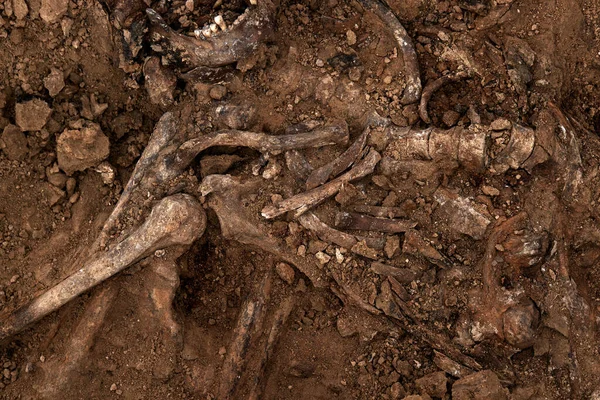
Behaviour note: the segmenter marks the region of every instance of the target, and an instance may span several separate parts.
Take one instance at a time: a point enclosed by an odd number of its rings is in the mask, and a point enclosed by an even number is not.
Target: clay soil
[[[252,388],[252,370],[260,377],[261,399],[402,399],[413,394],[412,399],[600,399],[600,370],[597,361],[600,296],[600,232],[598,224],[600,145],[600,3],[596,0],[388,0],[388,4],[414,41],[423,84],[460,69],[469,69],[470,77],[442,86],[429,103],[430,126],[444,129],[479,122],[534,127],[549,100],[571,121],[582,160],[583,186],[574,199],[563,200],[553,183],[563,179],[551,160],[533,168],[515,168],[498,175],[459,169],[429,175],[409,170],[392,176],[379,168],[314,209],[321,220],[332,226],[337,212],[350,205],[390,206],[403,210],[419,235],[444,261],[436,263],[406,248],[404,233],[358,232],[387,242],[386,249],[370,259],[325,241],[287,215],[268,221],[259,216],[261,208],[305,190],[303,181],[288,169],[284,154],[265,154],[242,148],[215,148],[200,154],[172,192],[183,191],[205,202],[197,188],[208,173],[226,173],[244,179],[260,179],[259,189],[243,199],[246,211],[297,254],[316,259],[320,273],[332,282],[317,288],[304,273],[268,252],[222,237],[218,217],[207,206],[208,226],[204,235],[178,260],[179,283],[172,304],[177,333],[165,334],[165,324],[148,303],[156,280],[152,255],[0,344],[0,399],[218,399],[222,370],[246,299],[269,270],[273,278],[262,331],[254,333],[233,398],[246,399]],[[208,132],[228,126],[215,111],[220,107],[239,104],[251,110],[243,128],[278,136],[291,126],[309,121],[346,121],[351,142],[359,136],[373,110],[396,126],[426,127],[415,105],[399,102],[405,85],[403,62],[391,33],[376,17],[351,0],[282,0],[275,18],[275,34],[216,83],[181,78],[186,66],[165,56],[165,68],[179,77],[168,104],[155,104],[149,96],[141,65],[156,52],[142,28],[135,54],[115,25],[110,2],[72,0],[54,22],[41,18],[42,9],[60,2],[0,0],[0,132],[17,125],[17,107],[35,98],[44,101],[51,111],[49,118],[17,135],[4,134],[0,154],[0,309],[4,316],[78,269],[120,195],[159,118],[168,110],[176,113],[179,124],[200,126]],[[485,289],[482,265],[494,225],[523,211],[529,215],[529,225],[514,232],[530,231],[543,249],[535,261],[499,263],[497,286],[527,294],[535,308],[534,339],[526,345],[512,346],[501,333],[478,339],[473,328],[477,293]],[[99,160],[83,170],[63,171],[57,163],[57,141],[66,129],[77,130],[89,122],[97,124],[110,142],[110,152],[103,162],[115,170],[114,180],[100,174]],[[70,358],[70,339],[80,331],[91,303],[107,284],[118,290],[80,362],[67,376],[56,377],[56,368]],[[196,0],[193,12],[181,1],[151,2],[173,28],[186,33],[219,13],[235,15],[247,6],[238,0],[212,8],[211,2]],[[458,228],[436,199],[441,186],[480,205],[491,222],[480,237]],[[271,319],[285,301],[294,305],[263,371],[258,366]],[[348,144],[300,151],[314,168],[342,154]],[[391,280],[373,262],[399,269],[403,274]],[[510,244],[491,244],[499,254],[511,253]],[[146,211],[142,206],[129,216],[141,221]],[[557,303],[569,312],[553,314]],[[568,275],[557,254],[568,260]],[[369,145],[382,147],[373,134]],[[585,317],[566,317],[579,310]],[[457,373],[448,365],[465,367]],[[37,111],[31,120],[44,119]]]

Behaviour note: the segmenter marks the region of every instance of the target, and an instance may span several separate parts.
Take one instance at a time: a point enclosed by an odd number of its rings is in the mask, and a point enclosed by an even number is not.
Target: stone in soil
[[[294,269],[289,265],[285,263],[278,263],[276,267],[276,271],[281,279],[286,282],[286,283],[291,285],[293,283],[295,275]]]
[[[24,131],[40,131],[48,121],[52,111],[45,101],[38,99],[34,99],[23,103],[16,104],[15,109],[15,116],[16,124]]]
[[[50,207],[53,206],[65,197],[65,192],[53,185],[44,181],[41,185],[41,191],[44,197],[45,197],[45,201]]]
[[[445,372],[439,371],[424,376],[420,378],[415,381],[417,387],[421,393],[425,393],[433,397],[444,398],[447,391],[447,380]]]
[[[512,123],[508,120],[503,118],[499,118],[499,119],[494,120],[490,125],[491,130],[496,131],[508,130],[512,127]]]
[[[454,230],[472,237],[473,239],[478,240],[482,238],[488,226],[491,222],[491,217],[483,205],[477,203],[469,198],[463,197],[444,188],[440,188],[434,193],[434,197],[438,203],[442,219],[449,222],[449,226]]]
[[[68,0],[41,0],[41,7],[39,12],[41,19],[45,22],[49,24],[56,22],[67,12],[68,8]]]
[[[57,155],[59,167],[66,173],[70,175],[76,171],[82,171],[86,169],[97,165],[108,157],[109,153],[109,140],[97,124],[90,123],[81,129],[66,129],[59,137],[57,141]]]
[[[44,86],[48,91],[51,97],[55,97],[65,87],[65,83],[63,73],[58,69],[52,67],[50,74],[44,78]]]
[[[11,124],[6,126],[0,138],[0,146],[8,158],[9,160],[24,161],[28,153],[27,140],[25,136],[17,126]]]
[[[485,370],[472,374],[460,379],[453,384],[452,389],[452,398],[455,400],[504,400],[508,399],[508,390],[503,388],[498,377],[497,377],[495,373],[489,370]]]
[[[29,10],[27,3],[23,0],[13,0],[13,11],[17,20],[20,20],[24,19],[27,15]]]

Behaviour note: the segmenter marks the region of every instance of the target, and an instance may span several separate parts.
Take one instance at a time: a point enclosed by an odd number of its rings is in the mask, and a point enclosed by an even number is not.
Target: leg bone
[[[59,308],[79,295],[95,286],[157,250],[178,245],[189,245],[203,234],[206,224],[206,216],[200,204],[193,197],[186,195],[175,195],[161,200],[153,209],[150,215],[144,224],[134,232],[106,253],[102,254],[52,288],[3,319],[3,323],[0,329],[0,340],[16,333],[28,325],[40,319]]]

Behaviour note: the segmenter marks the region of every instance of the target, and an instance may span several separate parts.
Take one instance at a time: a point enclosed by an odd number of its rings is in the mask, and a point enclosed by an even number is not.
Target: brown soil
[[[476,112],[485,126],[500,118],[533,128],[551,100],[574,125],[583,165],[583,188],[571,199],[563,199],[555,185],[563,168],[549,162],[500,174],[475,173],[462,169],[421,178],[417,172],[389,177],[380,169],[317,207],[314,213],[331,226],[337,212],[349,203],[396,206],[407,210],[421,237],[443,255],[445,262],[436,264],[418,254],[403,251],[404,234],[397,234],[400,249],[377,260],[410,271],[392,294],[404,308],[395,318],[380,298],[391,281],[371,269],[372,260],[324,242],[286,215],[266,223],[271,234],[307,257],[329,255],[321,270],[332,282],[319,289],[297,269],[288,284],[274,270],[281,260],[266,252],[222,237],[217,216],[207,207],[208,231],[178,260],[180,284],[173,303],[178,332],[166,335],[164,321],[151,310],[150,296],[159,279],[152,267],[156,257],[149,257],[0,344],[0,399],[60,398],[65,399],[208,399],[217,397],[222,369],[244,301],[269,270],[275,273],[266,308],[267,323],[285,300],[294,306],[261,378],[262,399],[401,399],[412,394],[450,399],[600,399],[600,366],[597,361],[600,296],[600,232],[597,227],[600,153],[600,4],[597,0],[391,0],[387,2],[414,40],[423,83],[465,67],[473,72],[470,78],[447,84],[434,94],[428,108],[433,127],[468,126]],[[253,106],[256,112],[244,129],[276,135],[292,125],[312,120],[346,120],[352,141],[359,136],[372,110],[399,126],[425,127],[414,105],[401,105],[404,64],[391,34],[377,18],[352,0],[283,0],[276,15],[276,33],[219,85],[179,79],[170,104],[153,104],[146,90],[142,64],[154,51],[143,36],[138,56],[124,63],[122,35],[112,22],[110,2],[70,0],[67,11],[51,24],[41,19],[40,10],[62,2],[58,0],[4,0],[0,2],[0,133],[10,124],[18,124],[17,106],[35,98],[45,101],[53,112],[43,127],[24,132],[25,141],[10,143],[5,135],[0,154],[0,309],[5,315],[79,269],[127,181],[159,118],[168,110],[178,112],[180,126],[193,124],[211,132],[227,125],[214,111],[226,104]],[[516,262],[494,265],[503,291],[523,290],[541,315],[532,344],[514,347],[498,335],[479,340],[465,339],[484,281],[482,266],[494,225],[523,211],[530,216],[525,230],[547,238],[547,249],[533,267],[515,268]],[[201,198],[198,187],[209,167],[247,180],[273,169],[275,178],[261,180],[260,190],[244,199],[247,212],[259,218],[261,208],[304,191],[304,183],[286,168],[284,154],[270,154],[268,162],[254,150],[216,148],[199,155],[177,189]],[[67,129],[81,129],[80,119],[96,122],[110,141],[109,164],[116,169],[116,178],[106,184],[94,166],[65,176],[57,167],[57,139]],[[56,378],[54,369],[69,358],[69,343],[104,284],[118,291],[84,358],[54,393],[45,389]],[[477,200],[493,220],[483,237],[477,239],[459,232],[433,196],[440,185]],[[463,364],[467,362],[443,350],[440,343],[493,372],[502,390],[494,395],[482,393],[490,385],[481,375],[473,385],[475,398],[460,391],[459,378],[440,365],[438,351]],[[190,31],[189,20],[201,27],[209,15],[245,8],[241,1],[226,1],[214,11],[208,1],[196,0],[193,13],[179,0],[159,9],[167,22],[181,31]],[[248,350],[235,398],[247,399],[264,338],[259,331]],[[301,151],[311,165],[319,167],[341,154],[347,144]],[[64,79],[64,87],[56,94],[44,80],[54,71]],[[580,319],[566,303],[577,298],[586,315]],[[552,314],[554,293],[570,313]],[[504,242],[493,247],[509,261],[511,247]],[[183,65],[173,60],[167,67],[181,77]],[[564,331],[556,320],[568,314],[571,325]],[[140,221],[146,210],[140,206],[129,217]],[[215,155],[234,154],[232,166]],[[361,232],[365,236],[390,238],[392,234]],[[568,275],[562,273],[564,265],[556,254],[566,255]],[[361,301],[348,301],[349,292]]]

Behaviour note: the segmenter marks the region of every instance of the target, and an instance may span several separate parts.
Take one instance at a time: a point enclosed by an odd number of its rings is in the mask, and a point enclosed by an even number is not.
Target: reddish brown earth
[[[218,399],[222,372],[244,303],[269,271],[273,273],[264,326],[252,335],[238,387],[231,398],[247,399],[256,373],[264,399],[600,399],[599,325],[600,297],[600,230],[598,226],[600,142],[600,5],[597,0],[388,0],[388,4],[414,41],[423,83],[458,70],[469,70],[471,77],[445,85],[433,95],[429,105],[432,126],[443,128],[472,125],[478,114],[482,124],[519,124],[562,135],[546,105],[550,100],[571,125],[581,157],[581,179],[577,190],[562,190],[573,155],[497,174],[460,168],[429,172],[416,165],[390,174],[379,165],[374,173],[348,186],[313,210],[326,223],[333,226],[336,213],[351,205],[392,206],[402,209],[423,241],[415,252],[408,249],[408,233],[358,232],[365,236],[387,240],[389,248],[371,259],[322,240],[287,215],[268,221],[260,216],[260,209],[305,190],[304,182],[287,169],[284,154],[269,154],[268,164],[258,151],[241,148],[213,148],[199,155],[173,191],[188,192],[206,205],[208,220],[207,232],[177,261],[178,273],[160,275],[158,255],[145,259],[0,344],[0,399],[67,399]],[[154,51],[143,36],[137,57],[123,63],[122,33],[115,26],[110,1],[0,0],[0,272],[0,311],[6,315],[82,266],[93,243],[121,193],[159,118],[168,110],[176,112],[179,126],[197,126],[209,133],[229,124],[215,113],[220,105],[243,105],[253,110],[243,129],[279,135],[292,125],[309,121],[345,120],[353,142],[360,134],[373,110],[398,126],[426,127],[415,105],[400,104],[404,83],[402,56],[385,25],[353,0],[282,1],[275,18],[275,33],[218,85],[181,79],[182,65],[173,61],[164,69],[180,76],[170,98],[150,98],[141,65]],[[243,198],[245,210],[296,253],[328,262],[316,262],[326,281],[319,289],[307,276],[266,251],[222,237],[218,219],[198,190],[207,171],[260,180],[259,189]],[[228,1],[212,10],[212,1],[196,0],[192,12],[181,0],[155,5],[169,24],[182,32],[205,24],[209,15],[236,16],[245,6],[242,1]],[[499,297],[516,292],[524,294],[535,317],[531,342],[515,346],[506,333],[511,328]],[[489,220],[480,237],[469,236],[437,198],[441,187],[470,200]],[[292,309],[263,372],[258,367],[273,316],[288,302]],[[69,131],[89,132],[87,164],[59,159]],[[74,370],[61,375],[60,365],[73,358],[71,340],[89,328],[91,320],[97,327]],[[312,167],[319,167],[341,154],[348,144],[300,151]],[[172,322],[152,307],[151,300],[156,287],[175,291]],[[477,321],[499,321],[503,324],[497,333],[478,337]],[[498,235],[499,225],[524,211],[527,221]],[[90,307],[112,289],[112,297],[97,320]],[[402,276],[390,281],[373,262],[401,269]],[[141,222],[149,204],[136,204],[128,218]],[[518,253],[527,239],[540,244],[535,255]],[[443,258],[443,263],[423,256],[425,244]],[[100,166],[115,168],[116,178],[104,181]],[[383,151],[380,135],[373,133],[368,144]],[[494,277],[486,282],[484,271],[488,255]],[[452,368],[472,362],[472,370],[457,372]],[[503,130],[493,144],[503,148]],[[488,295],[489,283],[502,294]]]

